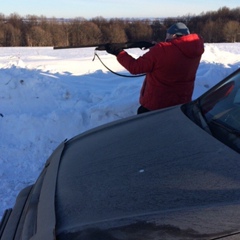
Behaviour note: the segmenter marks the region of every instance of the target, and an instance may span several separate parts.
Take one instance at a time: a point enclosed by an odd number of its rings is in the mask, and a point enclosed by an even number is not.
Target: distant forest
[[[223,7],[216,11],[211,11],[197,15],[190,15],[174,18],[134,19],[136,18],[118,18],[106,19],[102,17],[96,17],[88,20],[82,17],[70,19],[48,18],[41,16],[29,15],[22,17],[15,13],[8,16],[0,13],[0,46],[4,47],[13,46],[73,46],[94,44],[119,42],[138,41],[164,41],[167,29],[173,24],[178,21],[184,22],[189,28],[191,33],[198,33],[203,37],[205,42],[211,43],[226,42],[240,42],[240,8],[229,9],[228,7]]]

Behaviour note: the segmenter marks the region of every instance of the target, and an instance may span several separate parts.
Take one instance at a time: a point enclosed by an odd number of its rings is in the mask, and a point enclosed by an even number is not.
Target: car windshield
[[[201,97],[195,101],[190,106],[192,110],[192,117],[190,117],[204,129],[208,131],[212,135],[219,140],[236,151],[240,153],[240,70],[231,75],[223,81],[207,92]],[[188,109],[188,113],[190,112]]]

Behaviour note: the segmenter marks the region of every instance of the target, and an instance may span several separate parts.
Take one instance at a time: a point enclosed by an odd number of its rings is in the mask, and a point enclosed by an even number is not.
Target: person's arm
[[[117,54],[117,58],[118,62],[132,74],[138,74],[150,72],[153,70],[154,66],[154,51],[150,50],[150,51],[146,53],[142,56],[136,59],[134,58],[125,51],[121,51]]]

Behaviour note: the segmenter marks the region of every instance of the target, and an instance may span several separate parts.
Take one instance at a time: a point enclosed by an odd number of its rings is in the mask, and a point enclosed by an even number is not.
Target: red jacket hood
[[[177,47],[183,54],[189,58],[194,58],[202,55],[204,51],[203,44],[203,40],[199,35],[195,34],[190,34],[179,38],[177,38],[171,41],[171,43]]]

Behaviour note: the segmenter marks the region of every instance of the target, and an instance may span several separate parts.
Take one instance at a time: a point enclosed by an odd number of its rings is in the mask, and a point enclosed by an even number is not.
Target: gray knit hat
[[[179,22],[175,24],[170,27],[167,31],[167,33],[172,34],[181,35],[179,36],[183,35],[187,35],[191,33],[190,32],[188,28],[184,23],[180,22]]]

